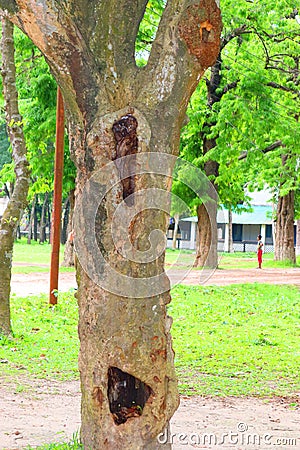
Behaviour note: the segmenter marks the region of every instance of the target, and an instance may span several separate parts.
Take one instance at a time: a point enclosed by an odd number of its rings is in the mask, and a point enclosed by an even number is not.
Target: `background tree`
[[[216,62],[193,96],[188,113],[191,120],[182,134],[182,154],[203,168],[216,186],[221,203],[234,205],[244,200],[243,190],[245,183],[250,183],[251,188],[261,189],[268,185],[275,189],[279,193],[278,204],[288,191],[296,189],[299,175],[297,169],[299,125],[296,112],[299,107],[299,61],[297,62],[299,42],[299,26],[293,6],[284,2],[272,4],[268,1],[258,2],[236,2],[233,10],[231,2],[222,2],[224,27],[220,54]],[[276,246],[280,241],[285,243],[279,252],[281,258],[294,260],[292,254],[293,250],[291,216],[288,227],[278,220]],[[282,158],[287,150],[289,157],[283,169]],[[289,230],[289,239],[283,237],[285,230]],[[283,220],[287,215],[281,213],[276,215]],[[294,210],[293,205],[289,202],[290,215]]]
[[[0,228],[0,332],[7,334],[11,333],[10,314],[10,306],[9,302],[12,259],[14,236],[20,219],[26,205],[30,177],[29,166],[26,157],[26,149],[23,131],[22,118],[19,112],[18,105],[18,97],[16,85],[14,55],[13,24],[3,18],[2,23],[2,71],[7,127],[12,149],[12,156],[16,178],[13,192],[10,198],[7,206],[1,219]]]
[[[28,233],[28,240],[30,244],[32,234],[33,238],[37,241],[37,231],[40,231],[40,242],[44,242],[46,238],[45,232],[46,226],[50,227],[51,219],[46,213],[49,203],[51,208],[54,172],[54,166],[56,111],[56,97],[57,85],[41,52],[25,34],[17,29],[14,37],[16,52],[16,79],[19,96],[20,111],[22,115],[27,149],[27,157],[30,163],[31,173],[31,183],[28,198],[28,218],[29,224],[27,229]],[[63,188],[63,196],[65,201],[74,187],[75,173],[75,167],[70,158],[68,147],[68,139],[66,134]],[[0,174],[2,181],[8,184],[14,181],[13,164],[6,164]],[[3,146],[7,145],[7,138],[3,134]]]
[[[89,240],[90,220],[90,206],[99,192],[107,193],[95,218],[98,246],[104,254],[108,265],[103,265],[93,259],[93,253],[79,252],[79,264],[77,268],[79,312],[79,333],[81,344],[79,360],[82,391],[82,421],[81,436],[85,448],[112,448],[132,449],[132,441],[136,448],[158,449],[157,434],[164,429],[177,406],[178,400],[166,306],[170,299],[167,281],[163,276],[160,294],[149,296],[149,283],[135,295],[129,289],[116,294],[116,290],[124,288],[115,279],[109,280],[113,293],[98,285],[94,280],[104,281],[109,274],[108,267],[113,267],[126,277],[149,277],[163,274],[164,254],[152,262],[140,265],[124,258],[116,251],[112,241],[111,230],[114,205],[119,205],[128,195],[127,184],[119,183],[115,189],[110,189],[113,172],[101,172],[102,177],[98,179],[99,170],[109,164],[117,164],[123,151],[128,154],[144,153],[177,154],[180,130],[189,98],[205,68],[212,64],[218,52],[221,23],[219,9],[214,1],[207,0],[200,4],[187,0],[171,0],[165,5],[146,67],[138,68],[134,57],[136,38],[148,2],[143,0],[101,2],[95,1],[44,2],[42,9],[38,3],[0,0],[0,5],[14,22],[24,30],[45,55],[62,90],[68,117],[71,152],[78,170],[77,179],[76,203],[79,207],[87,180],[95,180],[89,185],[92,190],[78,213],[75,234],[78,244]],[[148,245],[147,230],[156,229],[166,230],[166,216],[162,211],[149,212],[145,207],[126,232],[136,251],[144,251]],[[134,178],[134,192],[151,187],[166,189],[170,188],[169,177],[154,177],[140,174]],[[125,233],[121,223],[114,230],[114,237],[122,242]],[[119,140],[118,128],[125,132],[126,145]],[[89,276],[82,270],[81,263],[89,262]],[[129,200],[125,204],[129,211],[131,207]],[[134,407],[137,396],[139,408]]]

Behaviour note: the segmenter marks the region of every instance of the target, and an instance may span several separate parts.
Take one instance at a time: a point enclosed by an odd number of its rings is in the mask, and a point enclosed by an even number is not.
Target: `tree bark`
[[[136,35],[147,4],[147,0],[113,0],[109,2],[76,0],[65,2],[27,2],[15,0],[10,15],[33,40],[46,56],[63,93],[68,116],[71,153],[77,167],[76,196],[76,213],[74,217],[75,243],[78,261],[77,268],[80,350],[79,361],[82,395],[82,419],[81,438],[85,449],[157,449],[163,446],[157,442],[157,435],[164,430],[178,405],[178,395],[170,333],[171,321],[166,312],[166,306],[170,302],[169,283],[164,271],[164,251],[160,252],[161,240],[149,246],[149,234],[156,229],[166,234],[168,198],[162,193],[170,191],[172,166],[163,156],[178,154],[180,130],[189,99],[206,67],[213,64],[219,50],[221,25],[220,12],[214,0],[205,0],[200,4],[185,0],[172,0],[167,2],[151,51],[147,66],[141,69],[135,63],[134,56]],[[165,199],[164,207],[152,209],[158,198]],[[149,206],[145,192],[156,189]],[[118,221],[113,220],[118,207],[124,208]],[[134,155],[127,167],[122,157]],[[149,161],[140,170],[140,156]],[[122,256],[129,244],[131,257]],[[139,259],[141,254],[150,256],[146,261]],[[132,219],[127,225],[126,218],[131,215]],[[0,0],[0,6],[8,3]]]
[[[218,263],[218,258],[217,247],[218,243],[217,234],[217,205],[213,206],[213,210],[215,211],[215,215],[211,214],[208,218],[208,210],[209,208],[212,214],[211,203],[213,201],[217,202],[216,195],[214,195],[207,204],[205,204],[201,207],[197,208],[198,224],[198,228],[199,232],[198,237],[198,244],[196,248],[196,256],[194,264],[195,267],[209,266],[210,267],[217,267]],[[217,90],[220,89],[221,79],[221,66],[222,68],[221,54],[219,54],[217,60],[211,70],[211,74],[210,79],[206,81],[207,89],[207,103],[211,108],[215,103],[220,101],[222,96]],[[217,193],[217,186],[214,180],[218,175],[219,164],[216,161],[210,160],[204,164],[204,171],[206,175],[211,181]],[[203,143],[202,153],[204,157],[210,150],[216,147],[216,138],[207,137],[211,131],[206,132],[202,133]],[[208,121],[204,124],[203,129],[209,130],[215,125],[214,121]],[[209,237],[212,239],[210,245],[207,241]]]
[[[287,195],[278,198],[277,210],[276,219],[276,231],[274,259],[276,261],[288,261],[295,265],[296,259],[294,243],[294,191],[290,191]]]
[[[217,221],[216,223],[217,206],[216,202],[212,202],[208,203],[203,203],[197,207],[198,224],[197,222],[198,231],[197,240],[196,256],[194,264],[194,267],[202,267],[213,268],[217,267],[218,260],[217,247]]]
[[[217,192],[215,183],[212,182],[211,187],[211,194],[209,199],[197,207],[198,227],[198,237],[194,267],[205,267],[215,268],[218,264],[218,254],[217,250],[218,246],[217,225]],[[214,161],[209,161],[205,164],[204,171],[209,178],[212,174],[216,178],[218,171],[218,163]],[[206,154],[208,150],[216,145],[213,138],[208,140],[204,138],[204,150]]]
[[[18,104],[18,97],[16,89],[15,67],[14,58],[13,25],[3,18],[2,23],[2,67],[3,87],[5,103],[6,119],[8,133],[12,149],[12,156],[14,163],[14,167],[16,178],[14,189],[0,223],[0,332],[7,334],[11,333],[10,314],[10,288],[13,246],[15,233],[27,201],[27,195],[29,186],[30,178],[29,166],[26,157],[26,150],[22,127],[22,119],[19,113]]]

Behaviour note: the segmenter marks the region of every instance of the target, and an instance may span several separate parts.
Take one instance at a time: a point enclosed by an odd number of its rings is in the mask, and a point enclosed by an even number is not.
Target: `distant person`
[[[257,237],[257,251],[258,267],[256,268],[261,269],[262,269],[262,262],[263,246],[262,237],[263,236],[259,235]]]

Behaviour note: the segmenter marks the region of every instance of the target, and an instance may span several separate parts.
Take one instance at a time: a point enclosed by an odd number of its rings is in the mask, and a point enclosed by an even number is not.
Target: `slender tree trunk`
[[[233,253],[233,229],[232,216],[232,212],[231,208],[229,208],[228,213],[228,220],[229,218],[228,227],[228,249],[227,249],[229,253]]]
[[[69,195],[68,197],[65,201],[62,208],[63,212],[63,216],[61,234],[61,244],[66,244],[68,235],[68,228],[70,212],[70,206]]]
[[[51,201],[48,201],[47,210],[47,225],[49,232],[48,238],[49,244],[51,241],[51,225],[52,221],[51,214],[52,209],[51,205]]]
[[[73,189],[69,194],[69,215],[67,233],[68,238],[66,242],[64,253],[64,259],[62,263],[62,265],[66,267],[70,267],[74,266],[75,262],[74,261],[75,256],[74,253],[74,242],[72,242],[69,238],[70,235],[73,229],[73,219],[75,200],[75,192]]]
[[[278,198],[277,210],[276,225],[276,230],[275,251],[274,260],[279,261],[289,261],[295,265],[296,260],[294,244],[294,191],[290,191],[287,195]]]
[[[300,219],[298,219],[296,223],[296,256],[299,256],[300,254]]]
[[[46,229],[47,223],[46,219],[47,211],[48,198],[49,194],[50,193],[46,192],[44,198],[43,204],[42,207],[40,225],[40,233],[39,242],[42,243],[46,242]]]
[[[35,210],[36,198],[36,193],[33,198],[32,203],[30,214],[28,229],[28,231],[27,244],[31,244],[32,237],[33,233],[33,227]]]
[[[27,201],[27,196],[30,178],[29,166],[26,157],[26,150],[22,127],[22,119],[19,113],[18,106],[18,98],[16,88],[13,33],[13,25],[3,18],[2,23],[2,71],[7,127],[12,149],[12,156],[15,167],[16,180],[14,189],[0,223],[0,332],[7,334],[11,333],[10,314],[10,286],[14,236]]]
[[[34,213],[33,228],[33,235],[34,241],[36,241],[37,243],[38,237],[38,218],[37,213],[38,199],[38,195],[36,198],[36,201],[34,209]]]
[[[172,248],[175,249],[177,248],[176,244],[177,240],[177,237],[179,225],[179,214],[175,214],[174,217],[175,222],[174,225],[173,235],[172,244]]]
[[[16,239],[21,239],[21,232],[20,225],[18,225],[16,232]]]

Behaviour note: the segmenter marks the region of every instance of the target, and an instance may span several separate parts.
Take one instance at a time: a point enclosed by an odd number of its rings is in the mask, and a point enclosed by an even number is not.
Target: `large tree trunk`
[[[174,161],[164,157],[178,153],[180,131],[189,98],[205,68],[213,63],[219,50],[220,12],[214,0],[204,0],[201,4],[187,0],[168,0],[154,41],[147,66],[141,69],[136,65],[134,57],[136,35],[148,0],[112,0],[108,2],[71,0],[67,2],[43,2],[42,8],[39,3],[16,0],[9,7],[6,0],[0,1],[45,54],[60,85],[67,110],[72,155],[78,170],[76,186],[76,213],[74,217],[75,245],[78,261],[77,269],[80,349],[79,361],[82,395],[82,421],[81,436],[84,448],[121,450],[156,449],[161,447],[156,436],[164,430],[178,405],[178,397],[170,333],[171,320],[167,317],[166,307],[170,300],[169,283],[164,271],[164,249],[169,197],[165,195],[171,188],[170,178]],[[129,162],[120,158],[133,155]]]
[[[13,25],[4,19],[2,21],[2,71],[7,127],[8,133],[12,149],[12,157],[14,162],[16,178],[14,189],[0,223],[0,332],[7,334],[11,333],[10,316],[10,289],[12,258],[15,232],[26,204],[30,176],[26,154],[25,142],[22,129],[22,119],[19,113],[18,106],[18,99],[16,87],[14,56]]]
[[[296,260],[294,244],[294,193],[295,192],[291,191],[286,195],[278,198],[276,221],[276,228],[275,249],[274,260],[279,261],[289,261],[295,265]]]
[[[198,241],[196,249],[196,256],[194,264],[195,267],[202,267],[206,266],[213,267],[217,267],[218,263],[218,255],[217,250],[218,244],[217,233],[217,186],[214,179],[218,176],[219,164],[215,161],[209,160],[204,165],[204,172],[208,178],[212,181],[212,185],[215,190],[210,201],[205,203],[197,208],[198,224]],[[206,81],[207,91],[207,104],[211,107],[216,103],[220,101],[222,96],[220,92],[221,78],[221,67],[222,65],[220,53],[217,59],[211,70],[210,79]],[[202,133],[203,143],[203,157],[216,146],[216,138],[207,137],[210,133],[212,128],[215,124],[214,120],[208,120],[203,127],[206,131]],[[212,240],[208,243],[209,236]],[[216,204],[212,206],[212,202]],[[208,218],[208,210],[210,212]]]
[[[218,254],[217,217],[217,194],[216,185],[212,182],[210,189],[210,199],[197,207],[198,227],[198,237],[194,267],[204,267],[216,268],[218,264]],[[214,161],[208,161],[205,165],[204,169],[205,173],[209,178],[212,174],[215,178],[218,173],[218,163]],[[209,139],[204,138],[204,154],[216,145],[216,144],[214,139]]]
[[[73,231],[73,217],[75,201],[75,191],[73,190],[71,191],[70,191],[68,199],[69,199],[69,214],[67,232],[67,236],[68,238],[65,245],[64,255],[64,259],[63,260],[62,265],[66,267],[70,267],[74,266],[75,263],[74,258],[74,245],[73,238],[71,241],[70,237]]]
[[[199,267],[216,268],[218,263],[217,244],[218,237],[217,236],[217,221],[216,223],[217,206],[216,202],[212,202],[208,203],[203,203],[197,207],[197,213],[198,221],[197,225],[198,229],[198,235],[196,252],[196,256],[194,264],[194,267]]]

